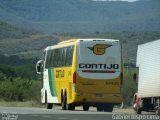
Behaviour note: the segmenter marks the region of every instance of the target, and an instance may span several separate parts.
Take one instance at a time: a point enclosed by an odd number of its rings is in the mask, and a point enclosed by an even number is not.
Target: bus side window
[[[46,61],[45,66],[45,68],[49,68],[50,66],[50,60],[51,54],[51,50],[48,50],[47,53]]]
[[[64,53],[64,48],[61,48],[61,66],[65,66]]]
[[[67,47],[67,57],[66,61],[67,65],[68,66],[72,65],[73,51],[73,46],[69,47]]]
[[[73,53],[73,46],[70,47],[70,52],[69,61],[69,65],[72,65]]]
[[[59,58],[59,65],[60,67],[64,65],[62,64],[63,56],[63,48],[60,48],[59,51],[59,55],[60,53]]]
[[[60,67],[61,65],[61,49],[58,49],[58,53],[57,60],[58,58],[57,63],[57,67]]]
[[[41,67],[42,71],[43,72],[45,64],[46,51],[45,50],[42,56],[42,63]]]
[[[69,60],[70,52],[69,47],[67,47],[66,58],[66,66],[69,66]]]
[[[55,56],[53,63],[54,61],[54,67],[57,67],[58,57],[58,50],[56,49],[54,50],[55,52],[54,58]]]
[[[72,65],[73,52],[73,48],[75,47],[71,46],[69,47],[68,47],[57,49],[48,50],[47,53],[46,61],[45,66],[45,68],[56,67],[68,66]]]
[[[55,50],[52,50],[51,54],[50,63],[50,67],[54,67],[54,63],[55,59],[54,61],[55,57],[54,58],[55,54]]]
[[[68,62],[66,62],[67,60],[67,48],[65,46],[64,51],[63,62],[64,66],[68,66],[67,65],[66,63]]]

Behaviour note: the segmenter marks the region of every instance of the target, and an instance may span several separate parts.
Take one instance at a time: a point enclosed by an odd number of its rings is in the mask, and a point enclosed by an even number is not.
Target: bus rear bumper
[[[90,93],[86,94],[88,93],[84,94],[80,93],[76,93],[74,98],[75,98],[73,102],[74,103],[79,104],[77,103],[81,104],[85,104],[85,103],[93,105],[91,104],[102,104],[100,103],[105,104],[116,104],[114,105],[118,104],[117,105],[122,103],[122,99],[120,94],[108,94],[96,93],[92,93],[88,94]]]

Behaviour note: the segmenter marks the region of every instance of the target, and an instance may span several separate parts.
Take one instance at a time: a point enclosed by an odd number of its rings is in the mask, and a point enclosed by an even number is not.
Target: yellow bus
[[[41,94],[41,102],[47,104],[47,109],[52,109],[53,104],[57,104],[61,105],[63,110],[75,110],[75,107],[82,105],[84,111],[88,111],[90,106],[93,106],[97,108],[97,111],[112,111],[114,105],[121,104],[122,102],[121,91],[123,72],[123,68],[122,53],[121,46],[119,40],[107,39],[100,39],[94,38],[96,39],[75,39],[64,41],[52,46],[48,46],[44,51],[43,55],[42,60],[38,61],[36,67],[37,73],[43,75]]]

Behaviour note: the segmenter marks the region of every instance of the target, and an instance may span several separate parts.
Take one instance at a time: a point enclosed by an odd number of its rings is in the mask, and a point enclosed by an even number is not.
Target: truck
[[[146,43],[139,45],[138,44],[137,54],[136,67],[140,68],[139,69],[138,76],[138,89],[136,93],[134,94],[132,104],[134,109],[136,110],[137,114],[141,114],[142,111],[146,111],[148,112],[152,111],[159,115],[160,115],[160,39],[158,40],[157,40]]]

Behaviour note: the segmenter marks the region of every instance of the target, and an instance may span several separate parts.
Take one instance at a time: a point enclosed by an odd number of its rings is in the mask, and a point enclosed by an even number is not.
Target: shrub
[[[122,94],[123,98],[124,106],[131,106],[132,100],[134,94],[137,90],[137,85],[136,81],[133,80],[133,74],[136,73],[137,73],[137,69],[135,68],[125,68],[124,73],[123,88]]]
[[[31,100],[37,100],[37,98],[35,98],[36,94],[39,94],[36,92],[40,92],[40,89],[38,81],[30,80],[25,80],[21,78],[10,78],[8,79],[4,81],[3,80],[0,86],[0,96],[6,100],[14,100],[18,101]],[[35,88],[36,90],[33,89]]]

